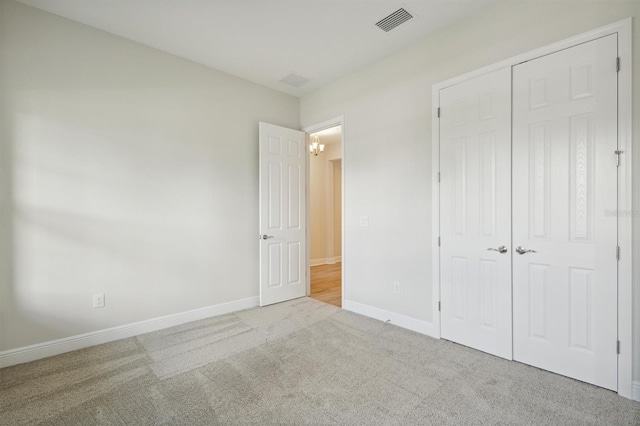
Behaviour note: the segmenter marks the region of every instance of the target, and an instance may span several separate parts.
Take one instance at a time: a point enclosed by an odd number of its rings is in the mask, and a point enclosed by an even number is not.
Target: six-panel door
[[[508,359],[512,358],[511,293],[511,145],[510,135],[511,115],[510,68],[505,68],[441,90],[440,95],[441,115],[440,124],[441,216],[441,337]]]
[[[509,357],[528,364],[611,389],[617,389],[617,219],[608,213],[617,211],[617,171],[614,153],[617,149],[617,37],[612,35],[521,64],[507,70],[498,71],[443,89],[440,93],[440,133],[441,333],[442,337],[497,355]],[[492,251],[501,245],[510,250],[509,254]]]
[[[523,254],[513,254],[514,359],[551,371],[611,389],[617,389],[617,256],[617,217],[605,214],[617,208],[617,172],[614,152],[617,148],[617,76],[616,72],[617,38],[612,35],[515,66],[513,70],[513,243]]]
[[[264,123],[259,123],[259,169],[260,179],[259,186],[260,202],[260,305],[263,306],[299,297],[306,296],[306,198],[306,158],[307,152],[304,132]]]

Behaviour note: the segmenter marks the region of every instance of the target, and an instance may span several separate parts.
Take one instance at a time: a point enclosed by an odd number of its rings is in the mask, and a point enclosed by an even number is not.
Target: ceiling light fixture
[[[324,151],[325,145],[320,143],[319,138],[317,135],[313,135],[315,136],[312,136],[312,143],[309,145],[310,153],[316,156]]]

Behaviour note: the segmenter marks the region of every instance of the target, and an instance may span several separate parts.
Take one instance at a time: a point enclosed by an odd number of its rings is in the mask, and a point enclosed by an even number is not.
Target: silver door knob
[[[265,240],[267,239],[274,238],[274,236],[268,235],[261,235],[261,239]]]
[[[521,246],[517,246],[515,250],[518,254],[522,255],[526,253],[536,253],[536,251],[531,249],[527,249]]]
[[[497,248],[488,248],[487,251],[496,251],[502,254],[506,253],[509,250],[505,247],[507,246],[500,246]]]

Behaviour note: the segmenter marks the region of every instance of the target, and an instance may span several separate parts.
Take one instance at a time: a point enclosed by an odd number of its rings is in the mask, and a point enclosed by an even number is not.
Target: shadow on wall
[[[20,324],[21,334],[37,336],[49,336],[55,333],[57,327],[45,317],[39,317],[29,312],[28,303],[20,303],[20,290],[16,284],[17,280],[16,251],[19,245],[16,240],[16,229],[20,220],[15,190],[15,156],[14,137],[15,131],[12,121],[7,119],[2,125],[3,131],[0,146],[0,351],[12,348],[11,324]]]
[[[16,320],[21,324],[25,332],[34,331],[45,334],[51,333],[53,329],[47,321],[41,321],[24,314],[15,305],[18,295],[14,284],[16,279],[15,258],[15,223],[16,213],[14,187],[14,167],[13,160],[14,148],[12,143],[14,130],[9,121],[2,123],[2,131],[0,145],[0,351],[7,349],[9,337],[9,325]]]
[[[0,215],[0,305],[2,316],[0,350],[12,349],[165,316],[257,297],[259,268],[257,256],[258,209],[257,122],[267,121],[294,128],[299,122],[299,100],[238,78],[15,2],[0,1],[0,85],[1,131],[0,184],[2,211]],[[92,305],[93,294],[105,293],[106,307],[95,310]]]
[[[231,244],[215,237],[214,218],[232,214],[209,183],[219,181],[213,173],[208,148],[195,147],[170,136],[133,134],[97,137],[80,123],[36,115],[19,114],[4,118],[11,121],[3,130],[1,181],[2,200],[0,261],[2,285],[0,350],[12,349],[163,315],[168,308],[179,312],[191,309],[188,298],[189,289],[214,292],[215,277],[225,270],[224,261],[216,253],[223,245],[227,249]],[[106,293],[107,306],[103,309],[93,309],[92,294]]]

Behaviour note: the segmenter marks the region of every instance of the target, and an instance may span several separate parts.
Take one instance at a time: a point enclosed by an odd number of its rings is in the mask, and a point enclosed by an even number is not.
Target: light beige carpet
[[[620,397],[612,392],[514,362],[507,361],[443,340],[437,340],[305,298],[263,308],[258,308],[201,321],[0,370],[0,425],[44,424],[49,425],[130,425],[299,424],[409,424],[600,425],[640,425],[640,404]]]

